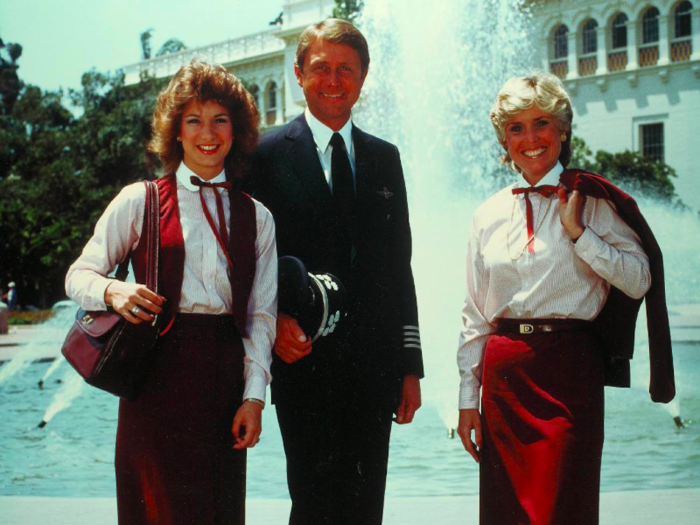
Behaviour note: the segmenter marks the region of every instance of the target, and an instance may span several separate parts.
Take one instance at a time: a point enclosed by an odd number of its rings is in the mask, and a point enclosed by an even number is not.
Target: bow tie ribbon
[[[222,197],[217,189],[220,188],[230,190],[232,186],[230,182],[226,182],[212,183],[204,181],[195,176],[191,176],[190,181],[193,185],[199,187],[199,193],[201,205],[207,220],[226,258],[229,268],[229,272],[233,267],[233,263],[228,251],[229,240],[224,211]],[[219,227],[217,228],[206,204],[203,193],[203,188],[211,188],[215,194]]]
[[[528,240],[527,244],[528,252],[534,255],[534,241],[535,235],[533,223],[533,212],[531,202],[528,195],[532,193],[537,193],[547,198],[558,192],[558,187],[551,185],[544,185],[540,186],[531,186],[523,188],[515,188],[511,190],[513,195],[523,194],[526,206],[526,212],[527,236]]]

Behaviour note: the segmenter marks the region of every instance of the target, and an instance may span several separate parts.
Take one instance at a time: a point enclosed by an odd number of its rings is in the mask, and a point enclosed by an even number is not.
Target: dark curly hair
[[[153,136],[148,146],[149,150],[157,154],[162,161],[166,174],[175,173],[183,159],[184,152],[182,145],[177,139],[180,133],[183,111],[193,99],[201,103],[214,101],[228,109],[231,119],[234,139],[231,149],[225,159],[225,170],[228,179],[242,177],[248,160],[257,145],[260,116],[252,95],[245,89],[241,81],[221,65],[205,63],[195,59],[189,64],[182,67],[174,76],[167,87],[158,95],[152,119]]]

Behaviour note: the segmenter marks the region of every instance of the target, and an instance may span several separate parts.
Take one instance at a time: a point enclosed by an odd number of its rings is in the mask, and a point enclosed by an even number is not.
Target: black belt
[[[547,333],[563,331],[585,331],[590,330],[592,323],[588,321],[576,319],[521,319],[497,318],[497,334],[522,334]]]

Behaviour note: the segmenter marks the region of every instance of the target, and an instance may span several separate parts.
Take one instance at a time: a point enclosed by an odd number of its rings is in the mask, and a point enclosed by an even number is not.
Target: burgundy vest
[[[229,275],[232,295],[232,314],[240,337],[246,337],[247,306],[252,287],[256,269],[255,246],[257,231],[255,206],[251,197],[234,187],[229,193],[230,212],[229,231],[229,253],[234,265]],[[171,312],[177,311],[180,300],[184,271],[185,250],[177,194],[177,180],[174,174],[157,180],[159,199],[160,246],[158,272],[158,292],[167,298],[167,306]],[[132,256],[132,262],[137,282],[144,282],[146,267],[146,243],[139,243]]]

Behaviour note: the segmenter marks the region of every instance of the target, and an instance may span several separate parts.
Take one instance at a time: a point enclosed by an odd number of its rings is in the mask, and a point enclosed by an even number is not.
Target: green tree
[[[617,185],[627,189],[634,194],[639,194],[683,206],[682,202],[678,199],[672,179],[677,177],[674,169],[665,163],[656,161],[637,152],[625,151],[618,153],[610,153],[599,149],[594,155],[582,139],[573,136],[572,141],[572,153],[571,166],[602,175]]]
[[[364,7],[364,0],[335,0],[336,6],[333,10],[333,17],[342,19],[354,23],[356,19],[360,16]]]
[[[152,34],[154,30],[153,28],[150,28],[140,34],[140,39],[142,50],[142,59],[147,60],[151,58],[151,42]]]
[[[134,181],[153,178],[159,162],[144,149],[151,135],[150,120],[156,95],[164,82],[148,78],[133,86],[125,86],[123,74],[110,75],[92,71],[83,75],[81,90],[70,92],[70,98],[83,114],[76,119],[62,104],[63,92],[45,92],[34,86],[27,86],[22,90],[10,116],[3,116],[3,125],[0,129],[0,220],[4,232],[0,240],[0,281],[12,279],[18,282],[22,295],[22,303],[47,306],[64,297],[63,282],[68,267],[75,259],[90,236],[96,220],[121,187]]]
[[[8,115],[10,114],[22,88],[22,84],[17,73],[18,66],[17,61],[22,53],[22,47],[20,44],[12,43],[5,44],[0,37],[0,115]]]
[[[187,49],[186,45],[180,40],[175,38],[172,38],[168,40],[161,46],[155,56],[161,56],[178,52]]]

